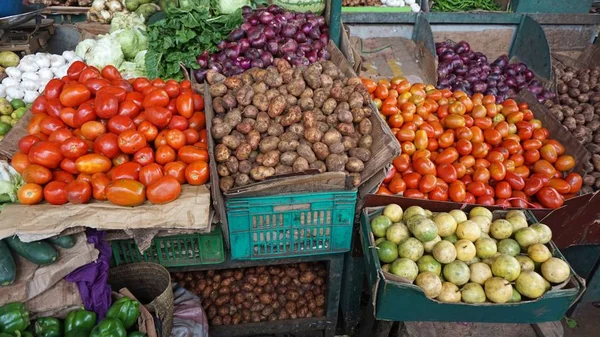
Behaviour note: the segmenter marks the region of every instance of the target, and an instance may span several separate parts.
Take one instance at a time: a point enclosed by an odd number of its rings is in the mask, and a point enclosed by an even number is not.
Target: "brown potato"
[[[238,104],[235,97],[230,93],[227,93],[226,95],[222,97],[223,101],[223,106],[224,106],[226,110],[230,110],[234,109],[237,105]]]
[[[261,181],[274,175],[276,170],[272,167],[258,166],[259,167],[255,167],[250,170],[250,177],[255,180],[257,181]]]
[[[267,111],[269,107],[269,100],[266,95],[262,93],[258,93],[253,96],[252,103],[258,110],[263,111]]]
[[[294,162],[292,166],[294,172],[303,172],[309,169],[309,163],[306,159],[302,157],[298,157]]]
[[[231,174],[235,174],[238,172],[239,168],[239,163],[238,159],[234,156],[230,156],[226,162],[226,163],[227,168]]]
[[[215,305],[218,307],[220,307],[229,302],[230,302],[231,299],[229,295],[225,295],[218,297],[215,301]],[[229,311],[230,310],[227,310],[227,314]]]
[[[270,119],[268,114],[266,112],[260,111],[262,112],[259,112],[256,118],[256,122],[254,125],[254,129],[260,133],[263,133],[267,131],[270,123]]]
[[[372,132],[372,124],[370,120],[365,118],[365,119],[362,120],[359,125],[359,132],[363,135],[370,135]]]
[[[335,142],[337,143],[333,143],[328,146],[330,154],[341,154],[346,150],[344,146],[341,142]]]
[[[242,134],[248,134],[253,128],[256,122],[254,119],[248,118],[244,118],[244,120],[236,126],[236,131],[237,131]]]
[[[281,154],[280,159],[281,164],[288,166],[292,166],[298,157],[298,154],[294,151],[288,151]]]
[[[349,172],[356,173],[362,172],[364,169],[364,163],[360,160],[359,159],[354,157],[350,157],[347,162],[345,167]]]
[[[268,110],[268,115],[272,118],[274,118],[282,114],[285,109],[286,109],[287,103],[284,97],[280,96],[278,96],[273,98],[270,102]]]
[[[329,115],[335,111],[338,105],[337,101],[333,98],[327,98],[324,102],[321,108],[323,112],[325,115]]]
[[[221,163],[217,165],[217,171],[219,176],[224,177],[228,176],[231,174],[229,170],[226,165]]]
[[[291,166],[285,165],[280,165],[282,164],[275,166],[275,175],[280,175],[289,174],[293,173],[293,169]]]
[[[286,86],[281,86],[278,88],[277,89],[281,96],[288,96],[288,94],[289,94]]]
[[[274,167],[278,165],[279,163],[280,152],[276,150],[274,150],[266,153],[262,161],[262,165],[268,167]]]
[[[266,153],[270,151],[275,150],[278,148],[278,144],[280,141],[278,137],[272,136],[268,136],[261,140],[259,146],[261,153]]]
[[[344,136],[343,138],[342,136],[342,143],[344,146],[345,151],[347,151],[358,146],[358,144],[359,138],[355,137],[348,136]]]
[[[240,140],[236,137],[232,135],[228,135],[222,138],[222,144],[226,145],[229,149],[234,150],[240,145]]]
[[[275,66],[278,72],[282,73],[287,70],[292,68],[288,61],[284,59],[282,59],[276,58],[273,63]]]
[[[227,77],[223,82],[223,83],[228,89],[235,90],[239,89],[243,84],[242,80],[242,76],[238,75],[232,75],[234,76]]]
[[[265,94],[265,95],[270,102],[273,98],[274,98],[281,95],[279,91],[275,89],[269,89]]]
[[[361,93],[355,91],[351,93],[349,97],[349,104],[351,109],[356,108],[360,108],[364,105],[364,101],[363,96]]]
[[[318,170],[321,173],[325,173],[327,170],[327,168],[324,162],[320,160],[317,160],[309,165],[309,168]]]
[[[288,127],[288,132],[290,132],[297,135],[297,136],[302,137],[304,136],[304,127],[302,124],[298,123],[294,123]]]
[[[329,96],[329,94],[328,90],[323,88],[320,88],[313,91],[313,99],[315,107],[322,108]]]
[[[330,172],[344,172],[345,168],[346,161],[343,155],[335,154],[332,153],[327,157],[325,162],[327,167],[327,171]]]
[[[317,159],[321,160],[325,160],[328,155],[330,154],[328,146],[324,143],[320,142],[315,142],[312,148],[315,154]]]
[[[229,125],[225,123],[222,123],[218,124],[213,124],[211,128],[211,134],[214,139],[221,139],[227,135],[229,135],[232,129],[233,128]]]
[[[295,151],[299,145],[299,143],[297,140],[283,141],[283,140],[278,143],[278,150],[282,152]]]
[[[249,184],[252,182],[247,174],[243,173],[239,173],[235,178],[235,185],[233,186],[244,186]]]
[[[322,74],[320,75],[321,87],[331,87],[333,84],[333,80],[329,75],[325,74]]]
[[[304,80],[300,79],[294,79],[286,86],[288,93],[296,97],[300,97],[300,96],[306,88],[306,84]]]
[[[280,87],[283,83],[283,80],[281,76],[277,71],[268,69],[264,81],[269,87],[274,88]]]
[[[353,122],[355,123],[359,123],[363,120],[369,116],[366,112],[371,110],[368,108],[356,108],[351,110],[353,117]]]
[[[253,84],[252,85],[252,89],[254,90],[255,94],[264,94],[268,90],[268,86],[263,82],[258,82]]]
[[[369,149],[361,148],[353,148],[349,150],[349,154],[351,157],[355,157],[362,161],[362,162],[366,162],[370,160],[371,156],[371,152]]]
[[[312,143],[319,142],[323,136],[323,133],[318,128],[314,127],[313,128],[309,128],[305,130],[305,135],[304,135],[306,140]]]
[[[224,118],[224,123],[230,125],[232,129],[233,128],[242,122],[242,112],[238,109],[233,109],[226,114]]]
[[[246,142],[242,142],[236,149],[235,156],[239,161],[243,161],[248,159],[250,154],[252,150],[252,146]]]
[[[353,135],[355,132],[354,125],[350,123],[340,123],[339,125],[338,123],[337,129],[342,135],[347,136]]]
[[[372,145],[373,141],[373,139],[371,135],[366,135],[362,137],[361,137],[358,142],[358,146],[362,148],[370,149]]]
[[[348,110],[342,110],[336,113],[339,122],[343,123],[347,123],[349,124],[353,122],[353,117],[352,113]]]
[[[292,69],[288,69],[281,73],[281,74],[283,81],[284,84],[288,84],[289,83],[294,79],[293,76],[294,70]]]
[[[214,84],[209,87],[209,91],[211,95],[211,97],[221,97],[225,95],[228,91],[228,90],[227,86],[223,83],[218,83]]]
[[[315,105],[313,99],[310,97],[302,97],[298,102],[298,104],[302,110],[303,111],[309,111],[314,109],[315,107]]]
[[[230,150],[229,149],[226,145],[222,144],[218,144],[215,148],[215,158],[217,162],[221,163],[226,162],[231,154]]]
[[[281,126],[286,127],[299,122],[302,120],[302,112],[299,106],[291,106],[281,120]]]
[[[212,85],[223,81],[227,78],[226,77],[218,72],[214,70],[209,70],[206,75],[206,79],[208,83]]]
[[[310,145],[304,144],[300,144],[296,150],[296,151],[300,157],[302,157],[307,160],[308,163],[312,163],[317,160],[316,156],[312,149]]]
[[[242,85],[250,85],[254,84],[254,74],[257,70],[260,71],[263,69],[253,68],[242,74],[241,75],[242,81]]]
[[[330,145],[336,143],[341,142],[342,136],[339,131],[338,131],[334,129],[331,129],[326,132],[325,133],[322,138],[322,142],[327,145]]]

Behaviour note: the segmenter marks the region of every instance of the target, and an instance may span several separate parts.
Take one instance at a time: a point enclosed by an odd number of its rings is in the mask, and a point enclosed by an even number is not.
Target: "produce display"
[[[382,213],[371,220],[371,230],[376,239],[377,253],[384,272],[391,273],[419,286],[427,297],[436,299],[441,302],[454,303],[463,302],[471,304],[489,302],[496,303],[519,302],[541,297],[555,285],[562,284],[570,278],[570,267],[564,260],[553,256],[548,244],[553,236],[550,227],[540,223],[529,225],[525,213],[519,210],[508,211],[505,216],[499,217],[483,207],[475,207],[468,214],[457,209],[448,212],[433,213],[418,206],[412,206],[404,210],[396,204],[389,204]]]
[[[24,100],[18,99],[13,99],[9,101],[5,98],[0,98],[0,142],[4,137],[12,128],[27,111],[31,104],[25,104]]]
[[[354,187],[361,183],[361,173],[371,157],[372,132],[370,96],[359,78],[347,78],[331,61],[321,61],[307,67],[302,65],[293,68],[285,59],[274,59],[274,65],[266,69],[253,68],[243,74],[227,77],[211,71],[207,75],[215,116],[212,121],[211,134],[217,143],[215,151],[221,190],[226,191],[233,187],[243,186],[274,176],[313,169],[322,172],[347,172],[352,178]]]
[[[587,174],[583,177],[583,193],[590,193],[600,188],[600,67],[578,70],[559,64],[555,70],[557,79],[558,105],[551,100],[545,103],[551,112],[592,155],[592,161],[586,167]]]
[[[422,7],[418,4],[416,0],[342,0],[342,6],[347,6],[351,7],[360,6],[372,6],[395,7],[406,7],[410,8],[410,11],[415,12],[420,12]]]
[[[287,10],[301,13],[306,12],[311,12],[320,15],[324,11],[325,7],[326,1],[322,0],[314,0],[310,1],[298,0],[272,0],[272,4],[276,5],[283,8]]]
[[[92,0],[29,0],[27,1],[31,4],[43,4],[47,6],[74,6],[87,7],[91,5],[92,4]]]
[[[527,104],[508,99],[498,105],[495,96],[477,93],[470,97],[461,91],[439,90],[423,84],[411,84],[401,78],[395,78],[391,81],[383,80],[377,83],[369,79],[363,81],[401,145],[403,153],[393,160],[393,165],[378,193],[385,194],[401,194],[406,197],[513,207],[525,208],[534,207],[557,208],[563,205],[564,200],[578,194],[582,185],[582,177],[577,173],[569,172],[575,165],[575,160],[558,141],[551,139],[548,131],[533,115]]]
[[[73,236],[64,236],[35,242],[27,243],[20,241],[17,236],[0,240],[0,287],[9,285],[13,283],[16,277],[17,267],[11,253],[12,252],[37,265],[49,265],[55,263],[59,257],[59,253],[54,246],[67,249],[72,248],[75,244]]]
[[[145,56],[148,48],[148,39],[147,30],[143,15],[116,13],[110,25],[110,34],[104,35],[97,39],[87,39],[80,42],[75,49],[75,53],[87,64],[95,67],[101,69],[108,65],[116,67],[125,79],[145,76],[146,72]]]
[[[325,265],[319,262],[272,266],[262,266],[239,269],[232,269],[191,272],[178,272],[172,274],[173,280],[185,288],[197,294],[202,300],[202,306],[212,326],[225,325],[232,325],[301,318],[320,317],[326,316],[327,270]]]
[[[218,45],[219,52],[209,55],[209,49],[197,58],[198,69],[193,72],[197,82],[204,82],[207,72],[211,69],[228,76],[236,75],[251,68],[265,68],[273,64],[274,58],[283,58],[295,66],[302,65],[307,66],[322,59],[329,59],[329,53],[327,49],[328,39],[328,29],[325,23],[325,18],[311,13],[294,13],[283,9],[275,5],[271,5],[267,8],[253,10],[249,7],[243,7],[244,23],[238,28],[232,31],[226,40],[220,41]]]
[[[19,189],[24,183],[22,178],[20,174],[11,166],[4,160],[0,160],[0,204],[11,202],[18,202],[17,194]]]
[[[498,11],[502,8],[493,0],[435,0],[431,9],[431,11],[444,12],[458,12],[479,10],[492,11]]]
[[[19,201],[23,204],[36,204],[44,200],[51,204],[86,203],[91,199],[106,200],[121,206],[138,206],[147,200],[156,205],[171,202],[179,196],[182,184],[202,185],[208,181],[209,173],[203,98],[193,92],[189,81],[182,82],[157,80],[151,82],[145,78],[123,80],[115,67],[109,65],[100,71],[77,60],[67,71],[67,76],[49,81],[44,92],[33,104],[31,121],[27,129],[28,134],[18,142],[19,151],[13,156],[11,164],[27,183],[18,190]]]
[[[503,55],[490,64],[486,56],[480,52],[474,52],[468,43],[464,41],[457,43],[450,41],[436,43],[436,53],[438,57],[438,89],[450,89],[454,91],[462,91],[470,95],[474,93],[481,93],[485,95],[494,95],[499,104],[508,98],[513,98],[521,89],[528,89],[542,102],[555,97],[554,93],[545,89],[535,78],[535,74],[522,62],[509,64],[508,55]]]
[[[25,55],[15,67],[14,61],[19,59],[17,55],[8,55],[11,66],[6,67],[4,71],[8,77],[4,78],[0,85],[0,98],[6,97],[9,100],[17,99],[22,100],[26,103],[32,103],[44,90],[46,85],[51,79],[65,76],[68,68],[75,61],[80,60],[74,52],[70,51],[66,51],[61,55],[53,55],[45,53],[38,53],[34,55]]]
[[[125,297],[114,302],[108,311],[107,317],[97,323],[97,313],[81,309],[69,312],[64,322],[56,317],[41,317],[32,322],[24,303],[14,302],[0,307],[0,336],[5,337],[83,337],[87,336],[92,337],[144,337],[144,334],[136,330],[139,313],[139,303]]]

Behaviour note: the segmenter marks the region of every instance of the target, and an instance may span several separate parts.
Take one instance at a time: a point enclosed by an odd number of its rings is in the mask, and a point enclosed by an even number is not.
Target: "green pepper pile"
[[[432,11],[443,12],[459,12],[477,10],[496,11],[500,10],[499,5],[493,0],[436,0],[432,7]]]
[[[144,334],[134,329],[140,314],[138,302],[125,297],[114,302],[107,312],[107,317],[96,324],[97,318],[96,313],[81,309],[69,313],[63,323],[59,319],[52,317],[40,317],[31,325],[29,315],[23,303],[10,303],[0,308],[0,337],[144,337]]]

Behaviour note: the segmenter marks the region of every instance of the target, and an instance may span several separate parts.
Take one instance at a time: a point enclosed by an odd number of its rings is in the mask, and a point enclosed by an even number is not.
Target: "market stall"
[[[552,21],[540,14],[526,1],[381,1],[253,2],[146,0],[42,1],[48,14],[67,16],[85,13],[85,22],[78,22],[72,50],[0,53],[0,179],[0,336],[225,336],[308,335],[331,336],[355,333],[361,309],[368,315],[360,324],[361,335],[371,335],[376,320],[381,322],[377,336],[387,336],[392,321],[402,321],[411,336],[435,336],[431,322],[532,323],[543,337],[554,327],[580,301],[597,301],[596,274],[598,236],[595,230],[599,151],[596,139],[600,119],[598,49],[561,50],[553,48],[562,28],[547,26],[579,17],[586,26],[573,45],[581,46],[597,19],[587,3]],[[571,245],[588,245],[590,250],[566,250]]]

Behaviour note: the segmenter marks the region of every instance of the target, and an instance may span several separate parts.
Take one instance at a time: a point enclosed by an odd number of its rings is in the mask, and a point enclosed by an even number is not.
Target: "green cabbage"
[[[121,65],[118,69],[121,74],[123,78],[128,79],[132,78],[143,77],[147,74],[145,74],[145,69],[141,68],[139,68],[137,64],[133,62],[126,61],[121,64]]]
[[[75,51],[76,55],[83,59],[86,59],[86,55],[89,50],[90,49],[97,44],[96,40],[92,39],[87,39],[85,40],[80,42],[76,47]]]
[[[115,13],[110,26],[110,34],[121,29],[139,29],[145,31],[146,29],[145,21],[143,16],[133,13],[125,14],[121,12],[117,12],[119,13]]]
[[[227,14],[231,14],[233,13],[244,6],[250,6],[251,3],[250,0],[220,0],[218,4],[218,8],[220,13]]]
[[[116,38],[111,35],[105,35],[92,47],[88,50],[84,59],[88,65],[91,65],[101,69],[108,65],[112,65],[118,68],[120,67],[124,60],[124,54],[119,43]]]
[[[132,27],[131,29],[124,29],[118,30],[110,34],[117,40],[120,45],[126,60],[130,60],[134,58],[137,54],[139,52],[148,48],[148,39],[145,32]]]
[[[137,53],[134,59],[134,61],[140,69],[145,69],[145,58],[147,51],[148,50],[144,50]]]

